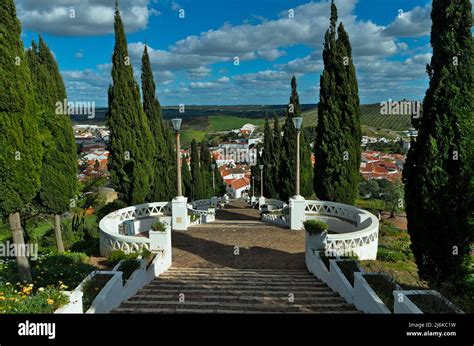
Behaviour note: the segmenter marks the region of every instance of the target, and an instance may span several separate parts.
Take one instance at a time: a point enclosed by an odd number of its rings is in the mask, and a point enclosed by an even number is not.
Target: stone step
[[[169,270],[162,274],[173,273],[181,273],[192,272],[207,273],[211,274],[216,273],[252,273],[260,274],[287,275],[293,274],[298,275],[303,275],[311,277],[312,275],[305,270],[291,269],[254,269],[250,268],[244,269],[237,269],[221,267],[209,268],[201,268],[203,267],[195,268],[191,267],[183,268],[173,268],[175,267],[169,269]]]
[[[172,294],[177,295],[181,293],[188,295],[210,294],[217,295],[237,295],[260,296],[287,296],[289,290],[283,291],[279,289],[268,290],[261,290],[247,289],[243,288],[234,290],[222,289],[212,289],[214,290],[188,287],[181,289],[173,289],[157,287],[151,288],[146,286],[137,293],[145,295],[150,294]],[[292,293],[298,296],[312,296],[321,294],[325,294],[339,296],[328,287],[317,287],[315,288],[300,290],[292,290]]]
[[[185,293],[183,297],[185,302],[205,302],[219,305],[225,303],[239,302],[273,304],[289,305],[306,303],[307,304],[328,303],[346,303],[341,297],[333,294],[327,295],[321,294],[303,297],[297,294],[292,297],[293,301],[289,301],[289,295],[276,297],[254,296],[228,295],[191,295]],[[169,295],[157,294],[138,294],[127,300],[127,304],[139,301],[140,302],[148,302],[152,303],[167,302],[172,302],[179,303],[180,295],[178,293]]]
[[[193,282],[152,282],[145,287],[152,288],[171,288],[182,289],[188,287],[198,288],[198,287],[211,289],[215,289],[222,288],[231,290],[235,289],[250,288],[258,290],[265,290],[270,288],[277,289],[290,292],[299,289],[311,289],[314,287],[325,287],[324,283],[306,284],[293,284],[289,285],[285,283],[283,284],[279,284],[263,283],[259,284],[245,283],[228,283],[228,284],[220,282],[203,282],[199,283]]]
[[[115,314],[165,314],[170,313],[168,314],[184,313],[188,314],[192,313],[199,314],[211,314],[215,313],[220,314],[273,314],[277,313],[296,314],[306,313],[313,314],[359,314],[360,312],[353,310],[338,310],[334,311],[321,309],[322,310],[314,310],[307,312],[303,312],[299,311],[295,312],[285,312],[279,311],[275,312],[271,311],[260,311],[238,310],[212,309],[188,308],[152,308],[134,307],[129,308],[118,308],[111,312]]]
[[[181,308],[189,308],[198,307],[205,310],[213,310],[217,309],[228,310],[268,311],[275,312],[311,312],[315,310],[324,310],[328,309],[333,310],[346,310],[355,309],[352,305],[345,303],[324,302],[312,304],[261,304],[242,303],[244,302],[234,303],[206,302],[185,302],[181,303],[174,301],[159,301],[127,301],[121,304],[121,308],[170,308],[178,309]]]
[[[358,313],[353,305],[346,303],[344,299],[334,292],[324,283],[316,278],[305,270],[237,269],[221,267],[217,268],[172,268],[138,291],[136,295],[121,304],[121,306],[112,312],[117,313]],[[181,294],[184,294],[185,302],[180,302]],[[288,300],[293,297],[293,301]]]

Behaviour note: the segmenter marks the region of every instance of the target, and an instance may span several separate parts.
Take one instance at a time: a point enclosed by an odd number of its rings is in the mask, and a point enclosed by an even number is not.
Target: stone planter
[[[327,230],[320,233],[310,233],[306,231],[305,232],[305,242],[307,247],[312,250],[319,251],[323,250],[326,248],[327,240]]]
[[[137,293],[137,291],[147,284],[146,261],[143,259],[136,261],[140,261],[140,267],[134,271],[125,283],[123,287],[123,292],[121,300],[123,301],[128,299]],[[120,271],[119,269],[123,261],[122,259],[114,268],[113,271]]]
[[[171,228],[168,224],[165,231],[156,231],[150,230],[149,234],[150,244],[150,251],[159,250],[167,248],[167,246],[171,244]]]
[[[354,275],[354,285],[353,296],[354,304],[358,310],[365,312],[363,313],[384,314],[391,314],[391,311],[384,303],[366,280],[365,281],[364,275],[385,275],[383,274],[373,273],[365,274],[361,272],[355,272]],[[400,289],[398,285],[395,285],[396,289]],[[390,278],[387,274],[387,278]]]
[[[310,250],[307,246],[305,254],[305,260],[308,271],[315,275],[319,279],[327,284],[332,288],[330,282],[329,271],[324,263],[320,257],[319,252]]]
[[[447,299],[443,296],[437,291],[433,290],[397,290],[393,292],[394,296],[394,313],[399,314],[422,314],[424,313],[414,302],[409,299],[410,295],[416,295],[421,294],[432,295],[436,296],[441,299],[451,308],[457,313],[463,314],[464,312],[458,308]]]
[[[82,299],[83,293],[82,291],[64,291],[63,293],[68,296],[69,300],[69,303],[57,309],[54,313],[57,314],[62,314],[77,313],[82,314],[83,312],[83,303]]]
[[[332,259],[329,261],[330,265],[329,277],[330,279],[328,285],[334,290],[338,292],[348,303],[353,303],[354,299],[354,288],[345,276],[341,270],[338,265],[339,262],[348,261],[350,260],[336,260]],[[357,262],[356,262],[360,272],[364,272],[360,267]]]
[[[122,272],[112,271],[94,271],[87,276],[76,288],[74,291],[78,291],[82,293],[83,285],[88,281],[95,275],[106,274],[113,275],[110,279],[95,298],[88,310],[84,313],[106,313],[110,312],[114,308],[118,307],[122,300],[123,289]]]

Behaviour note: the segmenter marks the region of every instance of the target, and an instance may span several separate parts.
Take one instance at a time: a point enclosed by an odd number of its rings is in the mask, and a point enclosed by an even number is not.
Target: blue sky
[[[329,21],[329,0],[314,1],[302,0],[243,0],[235,1],[201,0],[121,0],[120,7],[127,34],[130,55],[137,80],[140,76],[140,60],[144,44],[148,45],[157,86],[157,95],[163,105],[190,104],[285,104],[288,100],[291,76],[296,74],[301,103],[317,103],[319,98],[319,77],[322,70],[322,44]],[[391,99],[411,98],[422,99],[428,84],[425,68],[431,57],[431,48],[429,43],[431,0],[338,0],[339,17],[351,37],[362,103],[382,102]],[[24,30],[23,37],[26,47],[41,33],[57,58],[71,101],[95,101],[98,106],[107,105],[107,88],[110,82],[110,63],[114,45],[113,28],[113,0],[16,0],[18,14]],[[294,18],[288,18],[288,9],[294,9]],[[240,57],[240,66],[234,66],[234,57]],[[184,18],[179,18],[180,10],[184,10]]]

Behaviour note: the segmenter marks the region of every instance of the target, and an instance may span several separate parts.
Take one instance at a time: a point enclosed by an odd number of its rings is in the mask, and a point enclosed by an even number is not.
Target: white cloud
[[[190,69],[187,71],[187,75],[189,79],[193,79],[193,80],[197,79],[201,79],[207,77],[211,74],[212,70],[213,69],[203,66],[201,66],[197,68]]]
[[[76,59],[81,59],[85,56],[84,55],[82,51],[79,51],[74,54],[76,55],[74,55]]]
[[[109,1],[105,2],[102,0],[66,0],[56,1],[16,0],[18,15],[24,28],[34,31],[62,36],[75,35],[81,36],[96,35],[101,35],[113,33],[114,29],[113,25],[114,19],[114,1]],[[151,16],[160,14],[159,12],[149,7],[149,0],[122,0],[120,3],[120,9],[125,28],[127,32],[133,32],[145,29]]]
[[[432,7],[430,2],[423,7],[418,6],[407,12],[401,12],[389,26],[384,29],[383,33],[385,36],[400,37],[418,37],[425,36],[430,34],[431,24],[432,24],[430,16]]]
[[[226,76],[224,76],[220,78],[219,77],[218,82],[222,83],[226,83],[230,82],[230,78]]]

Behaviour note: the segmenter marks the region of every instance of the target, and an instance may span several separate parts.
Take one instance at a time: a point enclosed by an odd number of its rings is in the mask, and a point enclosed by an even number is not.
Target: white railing
[[[305,210],[306,220],[313,215],[322,215],[346,220],[351,223],[354,230],[346,232],[334,234],[328,234],[324,242],[326,251],[335,255],[356,254],[360,260],[371,259],[376,259],[378,243],[379,221],[377,217],[366,211],[353,206],[338,203],[323,201],[314,201],[308,200]]]
[[[267,213],[263,213],[262,216],[262,221],[287,227],[289,226],[289,214],[273,213],[269,212]]]
[[[136,230],[134,235],[124,235],[119,233],[119,227],[124,221],[131,220],[135,220],[147,217],[163,217],[171,214],[170,202],[156,202],[123,208],[106,215],[99,223],[100,235],[100,249],[101,255],[105,256],[113,250],[121,250],[127,253],[140,251],[144,248],[150,250],[150,242],[149,238],[136,236],[143,230]]]
[[[211,199],[203,199],[201,200],[197,200],[190,203],[192,205],[192,209],[197,209],[201,207],[209,207],[211,204]]]
[[[273,199],[265,199],[265,204],[267,205],[271,205],[276,207],[276,209],[282,209],[286,207],[287,207],[287,203],[284,202],[279,200]]]
[[[191,220],[190,224],[191,226],[196,225],[214,222],[215,220],[215,212],[216,212],[215,208],[207,209],[209,210],[201,210],[190,208],[188,208],[188,214],[191,215]],[[194,221],[193,221],[192,215],[196,216]]]

